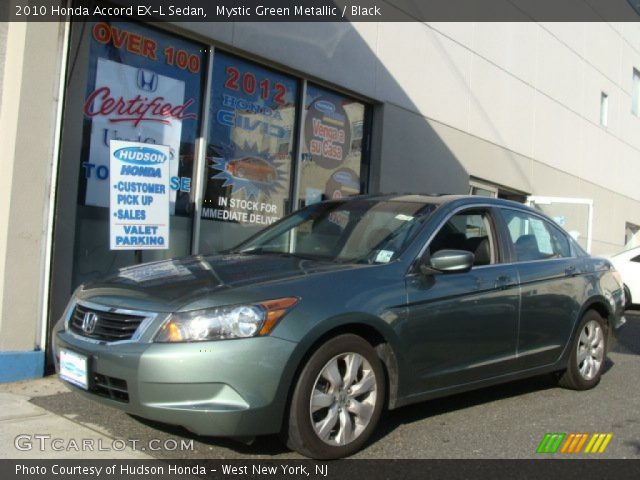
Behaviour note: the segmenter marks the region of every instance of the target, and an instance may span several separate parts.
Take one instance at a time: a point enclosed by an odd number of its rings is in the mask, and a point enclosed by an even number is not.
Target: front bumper
[[[67,384],[73,389],[94,400],[144,418],[184,427],[196,434],[218,436],[250,436],[275,433],[280,430],[292,371],[291,358],[297,344],[271,336],[222,341],[170,344],[131,342],[116,344],[101,344],[91,343],[67,332],[61,331],[56,334],[55,351],[57,358],[62,347],[88,357],[89,391]]]

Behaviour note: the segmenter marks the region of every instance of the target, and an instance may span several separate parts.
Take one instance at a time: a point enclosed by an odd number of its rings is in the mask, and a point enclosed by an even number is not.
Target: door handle
[[[577,270],[574,264],[565,269],[565,275],[568,276],[573,276],[577,275]]]
[[[501,275],[496,278],[495,284],[495,288],[500,289],[506,289],[515,285],[515,281],[514,281],[513,277],[506,275]]]

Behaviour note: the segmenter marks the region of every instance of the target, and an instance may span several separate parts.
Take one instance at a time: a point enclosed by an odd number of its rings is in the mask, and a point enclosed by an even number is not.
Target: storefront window
[[[211,48],[148,25],[133,22],[105,20],[72,24],[58,183],[54,263],[56,280],[63,295],[79,284],[108,274],[123,266],[191,254],[194,239],[200,253],[221,251],[233,246],[299,207],[326,199],[354,195],[365,191],[368,171],[363,149],[367,142],[368,121],[366,104],[318,86],[307,83],[304,105],[300,104],[302,80],[218,50],[213,54],[212,70],[207,69]],[[110,140],[120,140],[162,145],[169,147],[170,211],[168,249],[110,250]],[[201,218],[194,218],[195,184],[202,188]],[[204,164],[196,161],[196,139],[205,134]],[[204,105],[204,87],[208,74],[211,87],[209,105]],[[203,132],[202,118],[205,107],[208,112],[207,132]],[[201,166],[203,178],[193,178]],[[306,114],[300,124],[303,107]]]
[[[110,21],[100,21],[82,25],[81,41],[89,44],[86,65],[86,87],[82,109],[82,144],[78,160],[79,179],[74,257],[74,284],[108,273],[118,266],[188,254],[191,249],[192,215],[191,187],[193,178],[194,148],[200,125],[201,94],[205,65],[205,50],[201,45],[137,23]],[[170,202],[170,240],[168,249],[143,251],[109,251],[109,144],[110,140],[124,140],[169,146]],[[71,76],[78,66],[70,64]]]
[[[307,87],[305,106],[306,112],[303,131],[302,152],[302,163],[300,167],[300,182],[299,186],[300,206],[314,203],[323,200],[355,195],[365,191],[366,176],[363,167],[363,139],[366,109],[364,104],[347,97],[309,83]]]
[[[204,254],[230,248],[304,204],[366,192],[368,169],[366,150],[369,120],[365,104],[291,76],[143,23],[107,20],[71,23],[57,184],[50,306],[51,319],[58,319],[72,290],[80,284],[109,274],[124,266],[190,254],[195,250]],[[110,140],[129,141],[162,145],[169,148],[169,240],[167,249],[110,250],[110,193]],[[205,152],[196,152],[197,140],[204,134],[206,141]],[[195,218],[194,199],[203,196],[199,218]],[[208,80],[211,90],[206,106],[204,87]],[[203,125],[203,112],[208,112],[207,126]],[[306,103],[301,104],[303,84]],[[306,121],[301,122],[304,107]]]
[[[296,102],[298,95],[298,80],[228,54],[216,52],[214,59],[205,178],[205,189],[203,197],[200,252],[211,252],[231,247],[260,229],[278,220],[287,213],[290,194],[296,118]]]

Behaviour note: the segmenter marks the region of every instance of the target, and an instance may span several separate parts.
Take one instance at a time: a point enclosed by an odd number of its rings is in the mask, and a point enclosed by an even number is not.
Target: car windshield
[[[395,259],[406,247],[435,206],[420,202],[366,199],[351,199],[353,200],[333,201],[315,204],[296,212],[264,230],[231,251],[236,253],[253,254],[281,254],[313,259],[350,263],[387,263]]]

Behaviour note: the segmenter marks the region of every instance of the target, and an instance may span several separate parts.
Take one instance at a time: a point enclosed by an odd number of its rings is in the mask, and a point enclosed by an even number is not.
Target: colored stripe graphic
[[[612,433],[563,433],[551,432],[545,434],[535,453],[548,454],[553,454],[557,453],[568,454],[591,453],[602,454],[606,449],[613,436]]]
[[[571,445],[575,438],[575,434],[574,433],[570,433],[567,437],[567,438],[563,445],[561,451],[560,449],[560,453],[567,453]]]
[[[567,438],[560,451],[560,453],[564,453],[575,454],[580,452],[589,435],[588,433],[571,433]]]
[[[541,453],[552,454],[556,452],[566,435],[565,433],[547,433],[539,445],[536,451],[537,453]]]
[[[584,453],[596,453],[600,454],[604,452],[612,438],[612,433],[594,433],[591,438]]]

